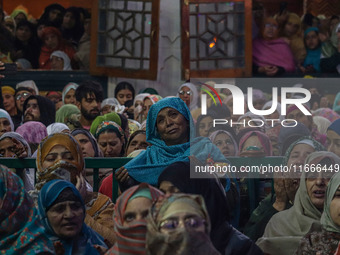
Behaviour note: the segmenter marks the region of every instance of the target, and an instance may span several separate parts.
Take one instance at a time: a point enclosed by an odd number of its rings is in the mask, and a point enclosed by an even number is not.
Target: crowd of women
[[[309,87],[313,98],[304,105],[313,115],[305,115],[294,105],[288,105],[286,118],[297,120],[294,126],[268,125],[254,125],[259,122],[266,123],[266,119],[282,119],[280,104],[271,115],[259,116],[248,112],[241,116],[232,115],[233,100],[229,90],[218,91],[224,105],[216,107],[211,99],[208,103],[207,115],[201,115],[199,92],[194,84],[187,82],[178,87],[177,94],[163,98],[152,88],[146,88],[137,93],[132,85],[126,82],[117,83],[114,96],[101,101],[100,111],[89,126],[81,125],[81,118],[97,111],[87,111],[79,102],[80,89],[84,89],[83,84],[69,83],[61,93],[61,99],[53,102],[47,98],[58,93],[49,92],[44,99],[44,108],[52,107],[57,110],[55,119],[46,127],[49,109],[38,108],[40,96],[35,107],[30,103],[34,94],[39,94],[38,88],[31,82],[21,82],[16,89],[8,86],[2,86],[4,109],[0,109],[0,153],[2,157],[21,158],[36,157],[36,169],[9,169],[2,167],[0,173],[1,228],[3,232],[0,242],[0,251],[9,254],[231,254],[336,254],[339,244],[340,222],[339,218],[340,172],[340,136],[339,93],[330,106],[331,99],[318,88]],[[243,157],[259,157],[284,156],[283,165],[304,170],[304,166],[319,166],[322,171],[303,171],[294,174],[280,173],[260,179],[257,190],[249,190],[247,179],[232,173],[201,173],[200,178],[191,178],[193,166],[228,166],[231,162],[227,159],[234,156]],[[114,172],[109,169],[100,169],[100,192],[93,192],[93,171],[86,168],[84,157],[132,157],[129,162]],[[269,109],[272,104],[268,95],[260,90],[253,90],[253,105],[258,109]],[[213,119],[234,119],[239,123],[253,121],[251,126],[213,125]],[[259,194],[257,208],[251,212],[249,206],[248,195],[253,192]],[[115,178],[120,186],[118,200],[113,194],[113,182]],[[41,112],[39,120],[32,121],[25,115],[32,107],[31,116],[37,116],[37,109]],[[292,93],[291,98],[300,97]],[[245,101],[244,108],[249,109]]]
[[[302,75],[307,74],[336,73],[340,73],[340,60],[339,56],[340,48],[340,35],[339,16],[335,15],[330,17],[323,15],[314,16],[309,13],[304,14],[302,17],[285,9],[273,17],[267,17],[263,19],[265,10],[258,4],[255,4],[253,8],[255,9],[253,27],[253,72],[255,75],[268,76],[278,76],[284,74],[298,74]]]
[[[0,34],[1,38],[0,45],[1,50],[0,55],[0,60],[5,63],[10,63],[15,62],[19,69],[67,70],[79,69],[84,70],[88,70],[89,66],[90,42],[90,23],[91,16],[89,12],[84,8],[74,6],[66,8],[59,4],[53,4],[46,6],[42,15],[37,19],[33,18],[26,7],[20,5],[13,10],[12,13],[6,13],[5,10],[0,9]]]

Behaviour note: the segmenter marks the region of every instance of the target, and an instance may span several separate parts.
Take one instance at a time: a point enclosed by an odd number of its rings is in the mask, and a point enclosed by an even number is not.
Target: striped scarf
[[[146,237],[147,225],[145,220],[135,221],[133,225],[127,226],[123,226],[124,218],[124,214],[127,204],[129,200],[139,189],[148,188],[150,191],[153,202],[163,194],[157,189],[145,183],[141,183],[140,185],[132,187],[124,192],[118,199],[115,206],[114,219],[115,226],[114,229],[116,236],[117,240],[115,244],[105,255],[126,255],[137,254],[145,255]]]

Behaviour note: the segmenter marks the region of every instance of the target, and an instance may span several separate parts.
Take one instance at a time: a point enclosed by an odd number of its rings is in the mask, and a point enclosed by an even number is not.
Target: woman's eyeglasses
[[[183,225],[188,229],[195,230],[203,226],[205,226],[205,220],[201,218],[197,217],[189,217],[183,220],[180,220],[178,218],[174,218],[165,220],[160,223],[160,230],[171,231],[173,231],[177,229],[179,225],[180,222],[182,221]]]
[[[272,28],[276,29],[279,27],[275,24],[272,24],[268,23],[264,25],[266,26],[264,27],[268,28]]]
[[[25,92],[20,94],[19,93],[16,97],[16,100],[20,100],[22,98],[26,99],[28,97],[32,94],[30,93]]]
[[[190,96],[191,94],[192,96],[192,92],[190,91],[186,91],[186,92],[182,90],[181,89],[178,93],[181,95],[185,95],[185,94]]]

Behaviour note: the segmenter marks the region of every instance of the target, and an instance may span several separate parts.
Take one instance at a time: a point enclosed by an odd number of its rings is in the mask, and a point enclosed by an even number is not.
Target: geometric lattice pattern
[[[308,0],[307,3],[307,12],[309,12],[315,15],[317,15],[322,14],[326,16],[339,15],[340,11],[340,4],[339,0],[326,0],[328,1],[320,0],[312,0],[314,1]]]
[[[190,70],[216,69],[241,68],[245,66],[245,9],[244,2],[223,2],[201,3],[189,3],[189,26],[190,54]]]
[[[132,1],[116,0],[99,0],[99,15],[97,35],[98,36],[97,59],[97,66],[116,67],[130,69],[146,70],[149,69],[150,59],[150,41],[153,35],[151,27],[152,7],[152,0],[136,0]]]

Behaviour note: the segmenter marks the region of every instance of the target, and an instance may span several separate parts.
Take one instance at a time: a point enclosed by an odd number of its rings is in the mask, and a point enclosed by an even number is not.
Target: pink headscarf
[[[251,136],[255,134],[258,138],[263,147],[267,157],[272,155],[272,148],[271,143],[269,137],[265,134],[259,131],[250,131],[241,137],[239,144],[239,154],[241,153],[242,149],[243,146],[246,140]]]
[[[34,121],[29,121],[19,126],[16,130],[16,132],[23,136],[23,137],[28,143],[32,143],[39,144],[43,138],[44,138],[48,135],[46,126],[40,122]]]

